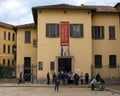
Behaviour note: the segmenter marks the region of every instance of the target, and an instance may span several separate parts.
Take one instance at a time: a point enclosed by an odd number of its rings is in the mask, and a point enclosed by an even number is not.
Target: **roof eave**
[[[119,15],[120,12],[114,12],[102,11],[97,11],[94,13],[118,13]]]
[[[27,26],[27,24],[23,25],[14,26],[14,28],[18,29],[23,28],[36,28],[36,25],[34,23],[30,23],[31,25],[28,24]],[[33,24],[35,25],[32,25]]]
[[[36,25],[37,25],[37,11],[38,9],[33,7],[32,9],[33,19]]]
[[[45,9],[50,10],[85,10],[96,11],[96,9],[94,8],[43,8],[37,7],[33,7],[32,10],[33,18],[36,25],[37,23],[37,18],[38,20],[37,14],[37,10],[47,10]]]

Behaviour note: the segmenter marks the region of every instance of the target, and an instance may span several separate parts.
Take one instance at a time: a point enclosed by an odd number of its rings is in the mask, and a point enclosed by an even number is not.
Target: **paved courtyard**
[[[120,94],[115,93],[110,91],[91,91],[91,89],[89,88],[71,88],[67,87],[63,88],[65,87],[60,87],[60,90],[57,92],[54,91],[54,87],[0,87],[0,96],[120,96]]]

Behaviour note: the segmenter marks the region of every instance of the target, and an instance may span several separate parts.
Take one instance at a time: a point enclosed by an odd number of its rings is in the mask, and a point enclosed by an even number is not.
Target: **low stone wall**
[[[0,83],[17,83],[18,81],[18,79],[0,79]]]
[[[112,79],[105,79],[105,83],[108,84],[120,84],[120,79],[116,78],[118,79],[114,78],[110,78]]]

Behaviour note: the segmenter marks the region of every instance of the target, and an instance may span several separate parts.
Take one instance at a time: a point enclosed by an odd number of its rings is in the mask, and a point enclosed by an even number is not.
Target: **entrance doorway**
[[[24,57],[24,81],[31,81],[31,58],[29,57]]]
[[[72,71],[72,58],[58,58],[58,72],[64,71],[62,72],[68,72]]]

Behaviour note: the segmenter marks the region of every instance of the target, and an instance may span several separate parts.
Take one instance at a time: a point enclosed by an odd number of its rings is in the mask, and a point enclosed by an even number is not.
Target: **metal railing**
[[[24,81],[28,81],[33,82],[34,79],[37,79],[37,66],[33,65],[32,65],[29,67],[24,67],[23,65],[20,65],[16,66],[17,70],[17,74],[20,74],[20,72],[24,73],[22,75],[23,80],[24,78]],[[19,79],[19,76],[18,77]]]
[[[15,70],[14,68],[6,66],[2,66],[1,68],[0,66],[0,79],[9,78],[15,78],[16,77]]]
[[[117,66],[112,68],[108,65],[104,65],[100,68],[96,68],[93,64],[91,67],[91,76],[96,76],[98,72],[106,82],[106,83],[111,84],[120,84],[120,65],[118,64]]]

